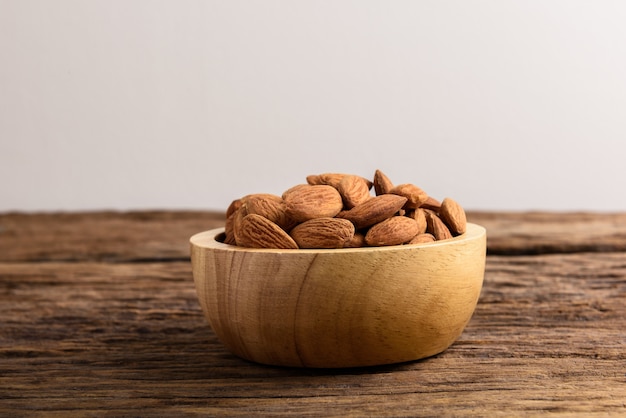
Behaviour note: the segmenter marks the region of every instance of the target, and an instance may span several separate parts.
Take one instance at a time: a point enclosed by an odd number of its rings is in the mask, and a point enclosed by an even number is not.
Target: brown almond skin
[[[361,229],[369,227],[395,215],[406,203],[407,199],[402,196],[391,194],[382,195],[373,197],[361,204],[349,210],[340,212],[337,216],[349,220],[355,225],[356,229]]]
[[[390,193],[390,191],[394,186],[388,177],[380,170],[376,170],[374,175],[373,184],[376,196],[380,195]]]
[[[263,216],[255,214],[249,214],[242,219],[239,232],[237,236],[237,245],[250,248],[263,248],[286,249],[297,249],[298,245],[288,234],[277,225]]]
[[[418,208],[408,212],[406,216],[408,216],[412,218],[417,222],[418,226],[418,233],[421,234],[426,232],[427,227],[427,223],[425,214],[425,210],[422,208]]]
[[[286,211],[287,215],[297,222],[303,222],[311,219],[325,217],[335,217],[343,208],[343,200],[336,188],[328,185],[310,185],[306,184],[293,187],[285,192],[282,197],[285,203]]]
[[[227,218],[225,225],[224,240],[223,242],[226,244],[233,245],[237,245],[233,229],[234,229],[234,214]]]
[[[299,248],[342,248],[349,241],[353,238],[355,231],[354,225],[348,220],[337,218],[315,218],[299,224],[291,230],[290,235],[297,244]]]
[[[441,206],[441,202],[440,202],[436,199],[430,196],[428,196],[427,200],[419,207],[421,208],[434,210],[435,212],[439,212],[439,210]]]
[[[309,184],[298,184],[296,185],[291,187],[285,191],[283,193],[281,197],[283,198],[284,201],[286,195],[293,193],[299,189],[304,188],[306,188],[311,185]]]
[[[436,241],[435,237],[432,234],[428,233],[422,233],[417,235],[412,239],[412,240],[407,243],[410,244],[420,244],[432,242]]]
[[[370,187],[366,180],[363,177],[354,175],[345,175],[341,180],[336,187],[342,197],[344,204],[344,208],[350,209],[368,200],[372,197],[370,193]]]
[[[308,175],[306,178],[307,184],[312,185],[319,185],[323,184],[321,180],[320,175],[316,174],[314,175]]]
[[[355,232],[354,236],[344,244],[344,248],[358,248],[366,246],[365,237],[365,233],[361,232]]]
[[[228,207],[226,213],[226,218],[228,218],[237,210],[241,207],[244,201],[243,197],[232,201]]]
[[[342,173],[322,173],[317,176],[317,184],[324,185],[329,185],[333,187],[337,188],[339,183],[346,174]]]
[[[314,175],[310,175],[306,177],[307,183],[311,185],[330,185],[338,189],[340,181],[349,174],[337,173],[324,173],[322,174]],[[367,184],[368,190],[372,188],[373,183],[368,179],[363,177],[358,176]]]
[[[406,209],[414,209],[419,207],[428,200],[428,196],[425,191],[413,184],[407,183],[398,185],[392,188],[389,193],[398,195],[403,196],[407,198],[407,202],[404,207]]]
[[[329,185],[335,187],[337,187],[340,181],[347,174],[339,173],[324,173],[322,174],[308,175],[306,178],[307,184],[312,185]]]
[[[283,199],[279,196],[271,194],[254,194],[248,196],[245,203],[248,214],[258,214],[270,220],[280,226],[283,230],[288,231],[297,223],[287,215],[286,207]]]
[[[425,209],[424,211],[426,216],[427,224],[427,232],[434,236],[436,240],[442,240],[452,238],[452,234],[448,228],[435,212],[431,210]]]
[[[370,246],[382,246],[399,245],[410,241],[418,234],[418,225],[414,219],[404,216],[394,216],[372,226],[367,232],[365,236],[366,243]]]
[[[443,198],[439,212],[439,216],[453,234],[458,235],[465,233],[467,224],[466,215],[464,209],[454,200],[450,198]]]
[[[242,219],[248,214],[246,205],[243,202],[240,207],[237,209],[227,218],[225,226],[225,238],[224,243],[234,245],[239,245],[237,242],[238,235],[240,231],[240,227]]]

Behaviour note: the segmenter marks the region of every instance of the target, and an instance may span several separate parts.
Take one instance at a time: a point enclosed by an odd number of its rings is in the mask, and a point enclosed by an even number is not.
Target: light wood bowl
[[[486,230],[477,224],[468,224],[466,233],[452,239],[426,244],[348,249],[291,250],[250,249],[220,243],[223,228],[202,232],[191,237],[191,257],[194,280],[200,304],[207,320],[221,342],[235,355],[255,362],[272,365],[325,368],[332,368],[380,365],[410,361],[432,356],[445,350],[459,337],[472,316],[482,288],[486,256]]]

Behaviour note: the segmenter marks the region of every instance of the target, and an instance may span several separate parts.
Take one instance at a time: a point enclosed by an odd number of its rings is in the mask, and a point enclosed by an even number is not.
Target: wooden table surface
[[[283,416],[527,416],[547,414],[569,416],[626,415],[626,214],[544,213],[469,213],[469,220],[488,229],[488,255],[484,286],[475,314],[459,340],[442,354],[420,361],[381,367],[333,370],[298,369],[261,366],[234,357],[221,345],[205,321],[197,301],[190,268],[188,239],[194,233],[223,225],[222,213],[153,211],[123,213],[111,212],[40,214],[0,213],[0,416]]]

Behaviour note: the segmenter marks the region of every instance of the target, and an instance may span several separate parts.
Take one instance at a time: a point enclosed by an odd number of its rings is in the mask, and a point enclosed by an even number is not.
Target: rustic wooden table
[[[56,214],[0,214],[0,416],[200,416],[233,415],[361,416],[538,415],[544,413],[567,415],[626,415],[626,214],[534,213],[469,213],[469,220],[488,227],[488,256],[484,286],[475,315],[458,341],[446,351],[430,359],[391,366],[341,370],[292,369],[256,365],[232,356],[216,339],[200,312],[190,271],[188,238],[194,233],[222,225],[222,214],[195,212],[103,212]]]

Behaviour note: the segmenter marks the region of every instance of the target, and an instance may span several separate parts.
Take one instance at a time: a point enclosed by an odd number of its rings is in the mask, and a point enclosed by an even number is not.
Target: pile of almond
[[[358,175],[331,173],[306,176],[307,183],[297,185],[285,191],[281,196],[263,193],[248,195],[233,201],[227,209],[224,242],[228,244],[253,248],[297,249],[312,248],[348,248],[423,243],[447,239],[464,233],[466,229],[466,216],[462,207],[454,200],[447,198],[440,202],[415,185],[409,183],[394,185],[384,173],[377,169],[372,181]]]

